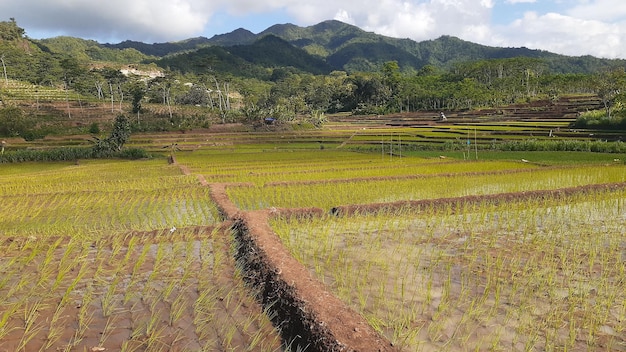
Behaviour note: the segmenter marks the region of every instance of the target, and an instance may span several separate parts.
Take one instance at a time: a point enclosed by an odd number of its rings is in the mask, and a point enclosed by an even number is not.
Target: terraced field
[[[175,164],[169,165],[165,157],[136,161],[88,161],[66,163],[0,164],[0,312],[0,351],[66,350],[181,351],[217,350],[288,351],[373,350],[387,351],[476,350],[626,350],[626,236],[626,166],[621,155],[583,152],[517,152],[473,151],[471,159],[467,150],[429,151],[410,150],[408,140],[417,128],[336,123],[321,131],[242,131],[240,126],[184,133],[134,135],[131,143],[156,152],[176,143]],[[431,128],[466,136],[468,130],[461,124]],[[508,131],[528,126],[510,124]]]
[[[113,161],[84,161],[79,165],[64,163],[0,165],[0,251],[0,351],[209,351],[222,350],[267,351],[280,350],[281,340],[266,314],[238,277],[230,247],[228,224],[223,223],[216,206],[210,200],[208,188],[201,186],[196,177],[183,175],[179,168],[167,165],[165,160],[155,160],[135,162]]]
[[[211,157],[208,164],[200,151],[179,156],[179,162],[189,166],[192,172],[201,174],[209,183],[218,181],[226,203],[222,212],[241,221],[239,241],[260,241],[260,246],[245,247],[238,256],[261,256],[270,268],[253,261],[245,262],[267,279],[251,274],[249,280],[269,292],[295,290],[304,300],[288,299],[307,313],[298,319],[308,321],[327,316],[327,302],[314,299],[330,292],[372,327],[375,333],[362,331],[359,318],[351,322],[356,330],[351,333],[324,321],[339,341],[357,343],[353,332],[361,330],[373,347],[406,350],[546,350],[561,349],[584,350],[626,350],[624,317],[626,313],[623,276],[626,256],[626,219],[623,215],[626,184],[624,163],[554,166],[510,160],[474,162],[434,158],[385,159],[378,156],[333,151],[295,152],[265,152]],[[293,274],[293,263],[284,257],[283,244],[287,253],[305,266],[307,270]],[[300,343],[324,350],[338,345],[316,344],[316,335]],[[311,287],[310,279],[323,285]],[[271,286],[269,282],[288,282]],[[281,316],[290,309],[283,306]],[[272,241],[278,235],[281,244]],[[332,303],[333,311],[342,312]],[[345,326],[347,318],[340,319]]]

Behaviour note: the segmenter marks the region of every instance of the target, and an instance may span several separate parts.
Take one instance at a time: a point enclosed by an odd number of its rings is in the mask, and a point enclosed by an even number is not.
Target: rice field
[[[300,220],[277,218],[272,221],[273,228],[297,259],[303,263],[337,295],[347,302],[395,345],[406,351],[434,351],[497,350],[518,351],[553,350],[626,351],[626,253],[626,190],[622,190],[574,196],[558,200],[534,199],[498,204],[484,203],[453,212],[446,207],[418,212],[407,209],[392,213],[343,217],[329,216]]]
[[[516,351],[551,350],[626,350],[626,234],[626,187],[569,194],[563,197],[523,196],[528,193],[606,184],[623,184],[626,180],[626,167],[620,162],[592,163],[594,156],[581,163],[567,163],[564,157],[575,157],[575,152],[553,157],[543,153],[544,163],[530,163],[520,160],[466,161],[450,159],[410,157],[400,158],[330,151],[311,152],[274,152],[232,154],[226,166],[219,155],[204,165],[199,155],[189,154],[181,158],[209,180],[229,183],[228,196],[239,208],[245,210],[318,207],[327,215],[320,217],[292,218],[278,217],[271,220],[272,227],[293,255],[335,294],[366,318],[371,325],[403,351],[511,350]],[[408,207],[374,213],[335,216],[329,211],[336,206],[358,204],[363,205],[411,200],[433,200],[485,195],[497,196],[504,194],[521,194],[518,201],[474,203],[454,209],[448,206],[414,209]]]
[[[270,319],[270,315],[258,305],[239,277],[231,251],[230,230],[223,225],[216,206],[210,200],[207,188],[200,185],[196,177],[183,175],[178,167],[168,165],[161,159],[143,161],[81,161],[80,165],[63,163],[0,165],[0,249],[3,254],[0,259],[0,351],[214,351],[219,350],[280,351],[282,342]]]
[[[200,144],[176,154],[177,165],[168,165],[163,158],[135,161],[93,161],[0,165],[0,308],[0,351],[94,350],[147,351],[277,351],[291,348],[272,324],[273,312],[256,304],[253,290],[241,281],[242,269],[234,263],[232,232],[203,182],[225,186],[228,197],[241,212],[269,209],[320,208],[318,215],[305,217],[273,217],[269,224],[298,261],[400,351],[510,350],[515,351],[552,350],[626,351],[626,166],[612,155],[555,153],[481,154],[481,160],[468,160],[459,153],[360,153],[341,148],[341,138],[332,139],[338,148],[319,148],[320,142],[308,141],[312,147],[267,144],[245,135],[252,142],[235,146]],[[402,207],[345,215],[330,212],[340,206],[386,204],[402,201],[433,201],[470,196],[494,196],[461,206]],[[562,196],[522,196],[538,192],[606,184],[617,187],[568,193]],[[503,202],[489,201],[503,194],[520,194]]]
[[[494,165],[502,170],[478,172],[463,172],[474,165],[480,167],[481,163],[455,163],[456,170],[439,174],[416,174],[412,177],[405,178],[401,177],[380,179],[375,178],[311,183],[282,183],[251,187],[229,187],[229,195],[238,207],[249,210],[272,207],[318,207],[324,209],[330,209],[338,205],[394,202],[401,200],[429,199],[528,191],[572,187],[589,184],[626,182],[626,167],[622,165],[601,168],[595,167],[579,167],[528,169],[520,170],[515,163],[500,162]],[[481,165],[488,167],[490,163]]]

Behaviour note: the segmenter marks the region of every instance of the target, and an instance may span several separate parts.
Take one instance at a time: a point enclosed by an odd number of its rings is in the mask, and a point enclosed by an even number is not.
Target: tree
[[[109,86],[109,90],[111,102],[111,111],[114,112],[114,97],[116,90],[120,97],[119,103],[120,105],[120,111],[123,98],[123,91],[121,87],[126,80],[126,76],[123,75],[121,71],[111,68],[105,67],[100,70],[100,74],[104,77],[107,82]]]
[[[284,121],[293,120],[297,114],[306,112],[305,90],[302,83],[302,77],[297,74],[292,74],[274,84],[270,90],[270,94],[266,103],[273,107],[275,111],[274,114],[277,114],[276,118],[281,119],[281,115]]]
[[[146,94],[147,98],[149,102],[159,102],[167,106],[169,114],[170,120],[174,119],[173,118],[173,113],[171,105],[173,92],[172,91],[173,88],[176,89],[176,85],[179,80],[170,72],[166,72],[165,76],[158,77],[151,80],[148,83]]]
[[[10,21],[0,21],[0,40],[5,40],[10,41],[17,40],[23,38],[25,31],[24,29],[19,27],[16,22],[15,18],[10,18]]]
[[[311,77],[304,85],[304,97],[307,107],[311,111],[317,111],[315,110],[327,111],[330,107],[333,91],[333,87],[329,77],[322,76],[317,77]]]
[[[63,77],[63,69],[59,60],[55,59],[51,59],[51,55],[47,55],[44,53],[42,53],[37,56],[37,60],[34,65],[34,83],[41,85],[53,85],[59,81],[59,79]]]
[[[605,71],[596,76],[594,83],[595,92],[602,101],[608,118],[611,119],[611,109],[617,99],[623,92],[623,90],[626,85],[626,77],[623,69],[617,69],[619,70]]]
[[[34,121],[25,115],[23,111],[17,107],[13,106],[8,106],[0,109],[0,135],[9,137],[20,136],[24,136],[28,131],[34,127]]]
[[[6,66],[5,59],[5,55],[3,54],[1,55],[0,56],[0,62],[2,65],[4,76],[6,86],[7,84],[8,86],[8,79]]]
[[[400,99],[400,94],[401,78],[400,69],[397,61],[388,61],[383,64],[382,70],[383,78],[383,82],[388,91],[388,103],[390,107],[394,110],[398,110],[401,104]]]
[[[132,99],[132,113],[138,116],[142,106],[142,101],[144,97],[146,92],[146,88],[144,83],[140,81],[135,81],[137,82],[133,82],[130,88],[130,91]]]
[[[95,137],[95,143],[93,147],[93,154],[97,157],[109,156],[116,152],[121,151],[123,146],[128,140],[130,138],[131,128],[129,119],[124,115],[118,115],[115,120],[111,134],[106,139],[102,139]]]
[[[124,115],[118,115],[115,120],[114,124],[113,129],[109,138],[110,144],[116,151],[120,151],[125,143],[127,142],[130,137],[131,132],[131,128],[129,119]]]
[[[351,84],[354,86],[354,99],[353,106],[362,113],[379,113],[384,112],[384,107],[388,101],[390,96],[390,91],[387,86],[383,83],[383,79],[378,75],[357,74],[352,76]]]
[[[184,105],[212,106],[211,102],[212,102],[211,96],[209,94],[209,90],[203,85],[193,85],[185,94],[181,95],[176,98],[177,103]]]
[[[71,118],[71,112],[69,104],[69,90],[74,82],[81,76],[85,73],[84,69],[80,66],[78,62],[75,58],[67,57],[62,60],[60,64],[63,72],[63,76],[64,88],[66,92],[66,100],[69,118]]]

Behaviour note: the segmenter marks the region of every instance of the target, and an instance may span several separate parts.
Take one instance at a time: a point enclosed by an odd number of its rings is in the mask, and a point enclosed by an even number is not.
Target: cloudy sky
[[[606,58],[626,58],[626,2],[622,0],[316,0],[109,0],[103,1],[81,0],[0,0],[0,22],[15,18],[19,26],[25,29],[28,36],[37,39],[65,35],[97,40],[102,43],[115,43],[128,39],[150,43],[182,40],[198,36],[209,37],[241,28],[257,33],[274,24],[291,23],[303,26],[312,25],[328,19],[334,19],[355,25],[365,30],[393,37],[409,38],[419,41],[437,38],[442,35],[450,35],[481,44],[504,47],[525,47],[576,56],[589,55]]]

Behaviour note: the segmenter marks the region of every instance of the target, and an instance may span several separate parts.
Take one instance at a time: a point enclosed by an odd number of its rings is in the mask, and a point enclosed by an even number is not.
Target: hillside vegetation
[[[47,130],[36,135],[47,135],[64,118],[63,129],[72,126],[86,131],[87,126],[72,119],[78,116],[88,117],[99,115],[110,122],[117,114],[132,114],[134,131],[186,130],[218,123],[235,122],[258,126],[269,116],[279,125],[296,121],[318,128],[327,120],[326,114],[379,115],[420,111],[455,112],[482,109],[498,109],[515,104],[543,101],[549,105],[566,96],[595,96],[602,110],[583,114],[573,127],[621,129],[623,125],[624,60],[609,60],[590,57],[570,57],[524,48],[494,48],[471,43],[449,36],[423,42],[381,36],[338,21],[326,21],[313,26],[275,25],[258,34],[242,29],[208,39],[200,37],[174,43],[147,44],[128,41],[117,44],[100,44],[94,41],[66,36],[32,41],[13,19],[0,23],[0,53],[3,79],[0,88],[0,99],[6,105],[19,105],[31,123],[25,125]],[[24,136],[24,130],[3,128],[15,136]]]

